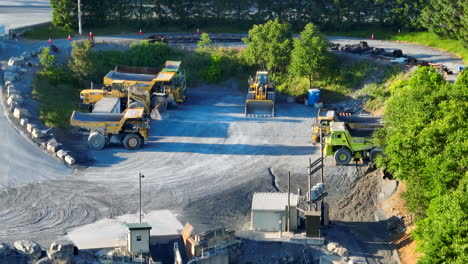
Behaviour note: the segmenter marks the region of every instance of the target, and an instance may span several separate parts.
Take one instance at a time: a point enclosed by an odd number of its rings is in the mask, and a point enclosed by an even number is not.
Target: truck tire
[[[334,157],[337,164],[341,166],[348,165],[352,158],[352,154],[350,150],[346,148],[340,148],[335,152]]]
[[[124,147],[129,150],[135,150],[140,148],[141,146],[142,141],[139,135],[138,135],[134,133],[131,133],[126,135],[123,141]]]
[[[88,138],[88,144],[89,148],[95,150],[99,150],[103,149],[106,143],[106,140],[104,136],[100,133],[96,131],[92,131],[94,132],[91,132]]]
[[[372,149],[369,153],[369,160],[374,163],[377,157],[382,155],[382,149],[380,148],[376,148]]]

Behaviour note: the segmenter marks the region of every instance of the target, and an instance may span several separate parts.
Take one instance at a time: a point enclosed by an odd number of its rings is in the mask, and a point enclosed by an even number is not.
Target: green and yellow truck
[[[381,154],[382,150],[378,145],[378,144],[372,136],[376,126],[371,126],[367,128],[363,125],[358,129],[352,129],[344,122],[330,122],[330,133],[324,137],[325,141],[325,145],[323,150],[325,156],[329,156],[333,155],[337,165],[346,165],[350,163],[352,159],[360,159],[369,158],[370,162],[374,162],[377,156]]]

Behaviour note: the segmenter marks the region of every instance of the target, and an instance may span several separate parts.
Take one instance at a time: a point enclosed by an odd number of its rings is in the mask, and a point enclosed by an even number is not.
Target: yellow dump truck
[[[275,115],[275,87],[274,83],[270,81],[269,74],[267,71],[257,71],[255,79],[249,78],[249,88],[245,105],[245,116],[262,117],[269,117]]]
[[[87,106],[91,111],[95,103],[105,97],[117,97],[121,99],[123,109],[131,105],[135,106],[134,101],[139,106],[151,111],[156,107],[159,112],[165,110],[167,105],[181,103],[186,100],[186,85],[185,72],[180,68],[181,61],[166,61],[163,68],[141,67],[131,67],[118,65],[114,70],[109,72],[104,78],[104,87],[102,90],[94,89],[88,89],[80,91],[81,106]]]
[[[369,128],[378,128],[382,126],[381,122],[380,117],[363,117],[357,116],[347,112],[343,113],[339,113],[333,110],[319,109],[317,114],[317,118],[313,118],[312,133],[312,143],[315,144],[320,143],[321,136],[330,134],[330,126],[331,122],[345,122],[347,126],[352,129]]]
[[[78,127],[89,131],[88,144],[89,148],[95,150],[100,150],[110,143],[123,143],[126,149],[133,150],[139,149],[145,142],[148,138],[149,124],[149,120],[147,119],[143,108],[137,108],[133,109],[127,109],[121,113],[83,113],[74,111],[70,119],[71,126]]]

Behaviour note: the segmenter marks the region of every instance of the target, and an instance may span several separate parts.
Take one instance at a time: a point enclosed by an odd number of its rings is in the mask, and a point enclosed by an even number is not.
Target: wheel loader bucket
[[[275,113],[274,112],[274,102],[271,100],[247,100],[245,104],[245,114],[246,116],[259,117],[273,117]]]

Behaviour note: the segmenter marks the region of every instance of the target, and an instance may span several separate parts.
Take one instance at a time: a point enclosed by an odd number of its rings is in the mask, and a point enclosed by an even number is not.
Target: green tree
[[[77,20],[76,16],[77,12],[77,5],[76,1],[72,0],[50,0],[50,3],[53,10],[52,13],[52,24],[57,27],[71,32],[75,25]]]
[[[291,54],[291,63],[288,70],[291,75],[294,76],[307,77],[309,81],[309,88],[312,88],[312,83],[314,79],[325,75],[328,71],[332,57],[331,53],[328,51],[329,43],[327,39],[318,29],[314,24],[308,23],[298,38],[294,40],[294,47]]]
[[[465,173],[464,178],[456,191],[450,192],[431,201],[426,218],[418,222],[414,235],[417,240],[422,242],[418,244],[418,248],[423,254],[418,263],[424,264],[441,263],[446,263],[461,264],[468,263],[468,173]]]
[[[208,33],[202,33],[200,37],[200,39],[197,44],[197,50],[200,52],[204,52],[208,51],[213,50],[214,47],[211,39]]]
[[[442,37],[458,39],[468,43],[468,36],[467,32],[468,24],[468,2],[464,0],[428,0],[428,4],[423,8],[421,19],[423,26]]]
[[[43,48],[41,52],[38,56],[40,62],[43,67],[43,72],[49,71],[52,70],[55,64],[56,56],[51,54],[50,53],[50,48],[48,47],[44,48]]]
[[[277,19],[271,20],[261,25],[256,25],[251,29],[249,30],[248,37],[242,40],[247,44],[247,48],[244,51],[244,57],[247,62],[253,65],[257,65],[264,69],[266,68],[273,73],[277,72],[280,73],[285,73],[290,61],[290,56],[292,48],[292,38],[291,25],[288,23],[282,23]]]
[[[93,43],[89,40],[85,40],[81,41],[72,41],[72,49],[68,65],[70,69],[76,76],[82,80],[84,80],[88,78],[92,75],[94,71],[94,67],[92,58],[93,54],[91,48]]]

